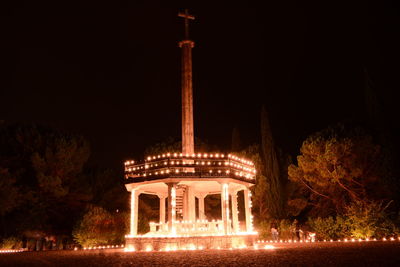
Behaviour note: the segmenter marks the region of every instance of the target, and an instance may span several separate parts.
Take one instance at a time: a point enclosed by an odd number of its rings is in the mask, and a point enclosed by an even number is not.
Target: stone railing
[[[176,221],[173,225],[174,230],[177,235],[188,235],[192,236],[201,235],[211,235],[216,234],[223,233],[223,220],[216,220],[211,221],[203,220],[197,220],[196,222],[188,221]],[[150,232],[146,235],[170,235],[171,231],[168,228],[168,223],[158,223],[150,222]]]

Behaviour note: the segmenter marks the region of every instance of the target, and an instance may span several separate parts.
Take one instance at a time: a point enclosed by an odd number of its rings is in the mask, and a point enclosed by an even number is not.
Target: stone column
[[[198,195],[200,196],[196,196],[198,197],[199,205],[199,218],[200,220],[204,220],[205,218],[205,210],[204,205],[205,195]]]
[[[194,46],[194,42],[191,40],[184,40],[180,42],[178,46],[182,48],[182,78],[181,82],[182,90],[182,153],[192,155],[194,152],[194,140],[193,117],[193,100],[192,77],[192,49]]]
[[[229,185],[225,183],[223,184],[221,184],[221,209],[222,219],[224,226],[224,234],[228,234],[230,232],[229,221],[230,223],[229,208]]]
[[[232,204],[232,217],[233,231],[236,233],[238,233],[240,229],[239,230],[238,212],[237,195],[237,191],[233,191],[231,194]]]
[[[130,235],[135,236],[137,235],[138,221],[138,210],[139,198],[140,192],[136,189],[132,189],[131,194],[131,206],[130,225]]]
[[[182,212],[184,222],[185,221],[189,221],[188,203],[188,187],[184,188],[182,203],[183,203]]]
[[[160,219],[159,217],[160,223],[164,224],[165,222],[166,217],[165,210],[165,204],[166,196],[164,195],[159,195],[158,198],[159,196],[160,204],[159,213]]]
[[[196,206],[194,192],[193,188],[190,186],[188,186],[187,189],[187,202],[188,206],[187,207],[188,217],[189,221],[191,221],[194,223],[196,220]]]
[[[248,187],[244,191],[245,212],[246,224],[246,231],[248,232],[252,232],[253,230],[252,220],[251,207],[251,192]]]
[[[176,220],[176,183],[168,183],[168,229],[171,235],[172,234],[176,234],[175,222]]]

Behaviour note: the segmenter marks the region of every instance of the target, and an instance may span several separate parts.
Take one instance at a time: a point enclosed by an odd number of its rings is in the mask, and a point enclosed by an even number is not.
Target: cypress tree
[[[266,195],[267,204],[269,213],[272,218],[279,218],[283,217],[284,209],[284,205],[283,186],[280,175],[281,174],[279,160],[273,138],[269,120],[267,111],[263,105],[261,112],[261,148],[263,161],[264,163],[263,174],[266,178],[267,186]]]

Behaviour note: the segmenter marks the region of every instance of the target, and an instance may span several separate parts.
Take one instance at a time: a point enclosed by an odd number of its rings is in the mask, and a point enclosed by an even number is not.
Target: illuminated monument
[[[251,196],[250,187],[254,185],[256,172],[253,163],[230,154],[218,153],[207,153],[203,151],[194,151],[193,108],[192,77],[192,50],[194,43],[189,37],[189,21],[195,18],[186,12],[178,15],[185,20],[185,39],[179,42],[182,52],[182,151],[176,152],[172,151],[158,155],[148,155],[144,162],[125,161],[126,188],[131,194],[131,205],[130,234],[126,236],[126,250],[165,250],[207,248],[221,248],[240,247],[252,245],[257,235],[253,230],[251,210]],[[150,194],[159,196],[160,205],[159,212],[159,222],[150,222],[150,232],[143,235],[137,235],[139,198],[140,194]],[[205,214],[205,196],[219,194],[221,198],[221,219],[208,221]],[[238,217],[238,191],[244,191],[244,204],[245,222],[240,223]],[[196,197],[199,202],[196,206]]]

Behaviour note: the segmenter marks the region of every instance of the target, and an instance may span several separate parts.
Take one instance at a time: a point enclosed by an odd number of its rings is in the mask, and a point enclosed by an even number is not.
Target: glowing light
[[[130,247],[128,247],[124,249],[124,252],[135,252],[136,251],[134,247],[132,246]]]
[[[22,252],[25,250],[21,249],[2,249],[1,251],[0,249],[0,253],[13,253]]]
[[[275,249],[276,248],[272,245],[266,245],[265,244],[264,249],[269,250]]]

